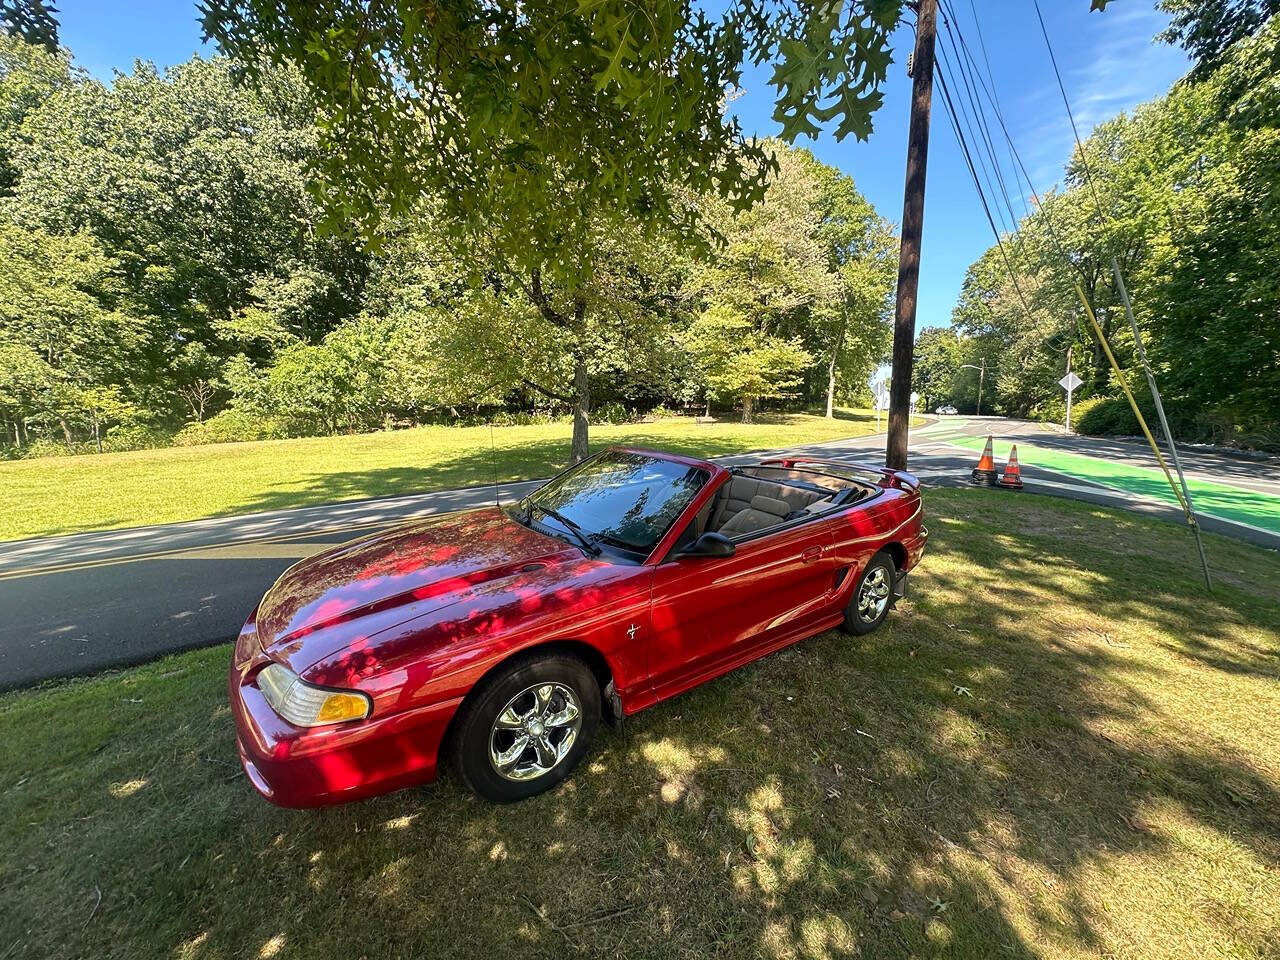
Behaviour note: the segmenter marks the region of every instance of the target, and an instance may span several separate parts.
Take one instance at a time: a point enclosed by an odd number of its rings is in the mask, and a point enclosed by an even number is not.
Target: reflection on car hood
[[[409,524],[316,554],[291,567],[268,592],[260,605],[257,621],[259,640],[266,652],[299,672],[348,642],[353,632],[365,636],[454,603],[478,586],[523,575],[532,564],[556,564],[581,558],[581,552],[561,541],[518,524],[496,507]],[[335,630],[348,623],[359,629],[353,630]]]

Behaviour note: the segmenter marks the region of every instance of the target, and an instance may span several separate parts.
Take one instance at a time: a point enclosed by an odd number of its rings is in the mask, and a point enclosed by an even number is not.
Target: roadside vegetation
[[[197,58],[162,71],[142,61],[107,84],[74,67],[65,47],[55,51],[0,33],[0,457],[28,457],[371,431],[394,425],[453,424],[507,414],[575,417],[575,456],[586,448],[588,423],[621,419],[658,408],[736,410],[745,422],[763,407],[798,409],[871,402],[866,380],[889,343],[888,300],[896,273],[895,233],[845,174],[775,140],[750,148],[771,175],[751,211],[736,209],[714,189],[681,193],[681,218],[697,230],[654,230],[616,201],[536,223],[536,235],[569,244],[587,274],[569,282],[554,269],[564,258],[532,242],[491,236],[496,225],[522,222],[514,210],[483,217],[484,239],[449,231],[442,188],[399,204],[365,235],[316,200],[317,168],[342,153],[327,137],[334,123],[296,68],[260,66],[253,87],[236,83],[237,62],[226,56]],[[520,194],[518,209],[547,214],[546,203]],[[350,187],[358,171],[344,167],[335,181]],[[629,183],[637,176],[638,156],[628,156]],[[366,93],[361,110],[373,111],[379,97]],[[484,192],[472,186],[461,193],[476,203]],[[552,191],[558,203],[571,188],[560,183]]]
[[[995,208],[1006,236],[1003,250],[994,246],[970,267],[950,327],[924,331],[916,344],[916,384],[932,406],[947,400],[966,413],[975,410],[979,372],[962,366],[985,364],[983,411],[1063,422],[1065,397],[1057,382],[1070,363],[1085,384],[1076,392],[1073,424],[1081,433],[1138,435],[1139,426],[1079,305],[1079,283],[1154,427],[1154,414],[1110,262],[1114,253],[1124,273],[1144,345],[1158,377],[1173,432],[1180,438],[1280,452],[1280,290],[1272,279],[1280,245],[1280,38],[1280,6],[1270,0],[1224,4],[1199,0],[1167,0],[1161,5],[1175,17],[1167,37],[1187,47],[1195,67],[1165,95],[1099,125],[1084,144],[1088,170],[1077,152],[1066,167],[1065,188],[1052,190],[1020,220]],[[1009,157],[999,157],[1009,183],[1022,182]]]
[[[836,632],[813,639],[628,720],[623,737],[604,732],[587,764],[558,791],[503,809],[476,801],[453,780],[355,805],[314,812],[281,812],[255,797],[236,764],[225,691],[226,645],[169,658],[151,665],[0,697],[0,722],[14,748],[0,756],[0,957],[511,957],[545,956],[879,958],[1265,958],[1280,951],[1280,659],[1280,560],[1272,553],[1206,536],[1218,583],[1207,597],[1186,532],[1168,523],[1074,503],[986,491],[929,492],[930,551],[905,600],[880,634],[857,641]]]
[[[90,456],[33,459],[0,464],[0,540],[179,521],[370,497],[415,493],[492,483],[496,473],[502,482],[547,477],[568,464],[572,423],[564,421],[513,426],[427,427],[364,434],[186,447]],[[764,415],[751,425],[733,421],[700,424],[692,417],[669,417],[646,423],[602,424],[592,427],[592,450],[623,442],[701,456],[717,456],[841,439],[875,432],[875,412],[838,409],[832,418],[807,414]]]

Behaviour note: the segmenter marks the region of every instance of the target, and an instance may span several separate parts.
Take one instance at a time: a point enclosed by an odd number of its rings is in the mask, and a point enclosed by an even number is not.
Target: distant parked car
[[[941,415],[954,415],[958,413],[958,409],[951,405],[943,405],[936,408],[935,413]]]
[[[420,520],[312,556],[286,571],[250,617],[236,645],[230,672],[230,693],[240,755],[250,783],[267,799],[284,806],[312,806],[362,798],[433,779],[443,749],[475,792],[499,803],[531,796],[558,784],[581,759],[602,716],[621,718],[789,644],[839,625],[853,635],[880,627],[927,544],[918,482],[911,474],[818,460],[778,459],[732,468],[648,450],[612,448],[567,470],[510,509],[491,508]]]

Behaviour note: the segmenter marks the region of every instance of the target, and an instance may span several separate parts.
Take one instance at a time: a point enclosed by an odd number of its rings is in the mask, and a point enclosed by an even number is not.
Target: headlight
[[[284,666],[274,663],[266,666],[257,674],[257,684],[268,704],[284,719],[297,726],[315,726],[365,718],[370,714],[371,704],[367,696],[359,692],[331,690],[308,684]]]

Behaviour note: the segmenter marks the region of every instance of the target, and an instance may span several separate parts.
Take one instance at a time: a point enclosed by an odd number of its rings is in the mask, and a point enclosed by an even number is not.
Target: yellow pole
[[[1121,387],[1124,392],[1146,438],[1150,445],[1189,523],[1195,523],[1187,503],[1177,485],[1164,458],[1128,385],[1123,372],[1118,365],[1080,283],[1076,281],[1076,289],[1090,322]]]

